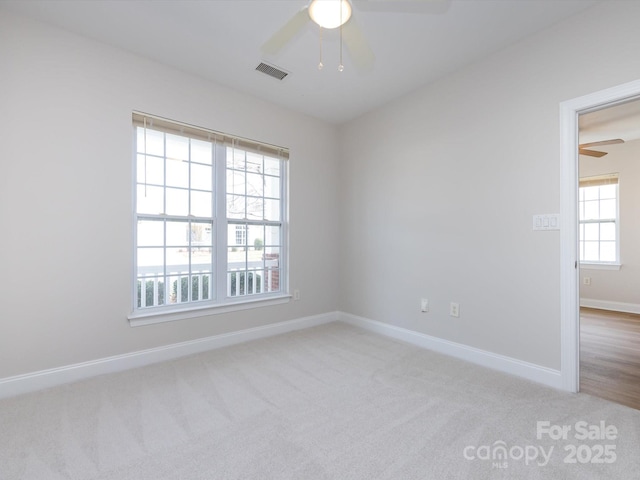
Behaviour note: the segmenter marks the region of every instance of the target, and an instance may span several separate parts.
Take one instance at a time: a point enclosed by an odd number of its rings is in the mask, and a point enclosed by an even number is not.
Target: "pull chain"
[[[342,60],[343,50],[343,27],[342,4],[342,0],[340,0],[340,54],[340,62],[338,67],[338,71],[341,72],[344,70],[343,59]]]
[[[320,60],[318,65],[318,69],[321,70],[322,70],[323,66],[324,66],[322,60],[322,28],[323,27],[319,26],[319,56]]]
[[[342,29],[342,24],[340,27],[340,62],[338,67],[338,71],[341,72],[344,70],[343,59],[342,60],[343,51],[342,42],[343,44]]]
[[[147,196],[147,119],[145,115],[143,122],[144,124],[144,180],[144,193],[145,199]]]

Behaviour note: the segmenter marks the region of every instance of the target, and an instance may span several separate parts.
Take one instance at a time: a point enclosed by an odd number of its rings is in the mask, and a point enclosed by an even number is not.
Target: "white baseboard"
[[[511,374],[558,389],[563,389],[561,372],[556,370],[464,345],[384,323],[345,313],[339,312],[339,319],[346,323],[427,349],[499,371]]]
[[[486,367],[521,377],[556,388],[563,388],[559,371],[471,347],[395,326],[341,312],[331,312],[324,314],[307,317],[169,345],[36,372],[0,379],[0,398],[5,398],[81,380],[103,374],[107,374],[157,363],[245,342],[324,324],[339,320],[352,325],[424,348],[465,360]]]
[[[593,299],[585,298],[580,298],[580,306],[584,307],[600,309],[627,313],[640,314],[640,305],[636,304],[610,301]]]
[[[332,322],[338,320],[338,312],[331,312],[238,331],[169,345],[90,361],[62,367],[49,369],[21,375],[0,379],[0,398],[5,398],[60,385],[96,376],[144,366],[232,345]]]

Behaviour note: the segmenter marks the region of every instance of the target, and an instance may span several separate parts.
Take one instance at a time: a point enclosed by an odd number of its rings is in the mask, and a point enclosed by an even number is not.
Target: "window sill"
[[[172,321],[226,313],[262,307],[287,303],[291,300],[291,295],[285,294],[283,295],[273,296],[232,302],[224,304],[196,306],[192,305],[187,307],[179,308],[179,307],[161,311],[153,310],[139,311],[131,313],[128,317],[129,323],[131,327],[135,327]]]
[[[622,265],[619,263],[595,263],[581,262],[580,265],[581,269],[590,270],[620,270]]]

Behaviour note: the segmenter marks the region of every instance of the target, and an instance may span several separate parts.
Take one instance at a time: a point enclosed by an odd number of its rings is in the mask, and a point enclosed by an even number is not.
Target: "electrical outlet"
[[[429,310],[429,303],[428,299],[423,299],[425,298],[421,299],[421,312],[428,312]]]
[[[583,284],[588,286],[591,285],[591,277],[584,277],[583,280]]]
[[[296,289],[293,293],[293,297],[294,301],[299,301],[301,297],[300,290]]]
[[[455,317],[459,317],[459,304],[455,302],[451,302],[450,305],[450,316]]]

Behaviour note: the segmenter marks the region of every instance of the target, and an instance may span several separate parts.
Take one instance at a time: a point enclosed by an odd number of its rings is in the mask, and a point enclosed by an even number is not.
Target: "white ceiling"
[[[275,56],[261,54],[261,45],[296,13],[307,5],[308,0],[198,0],[113,1],[95,0],[34,0],[28,1],[0,0],[0,8],[6,8],[131,51],[246,93],[333,123],[345,122],[570,16],[600,2],[589,0],[382,0],[354,0],[353,20],[364,34],[375,56],[374,68],[365,72],[356,70],[346,50],[344,56],[345,71],[338,73],[339,43],[337,31],[324,31],[324,70],[318,71],[318,30],[311,21]],[[262,60],[291,73],[284,81],[278,81],[254,70]]]

